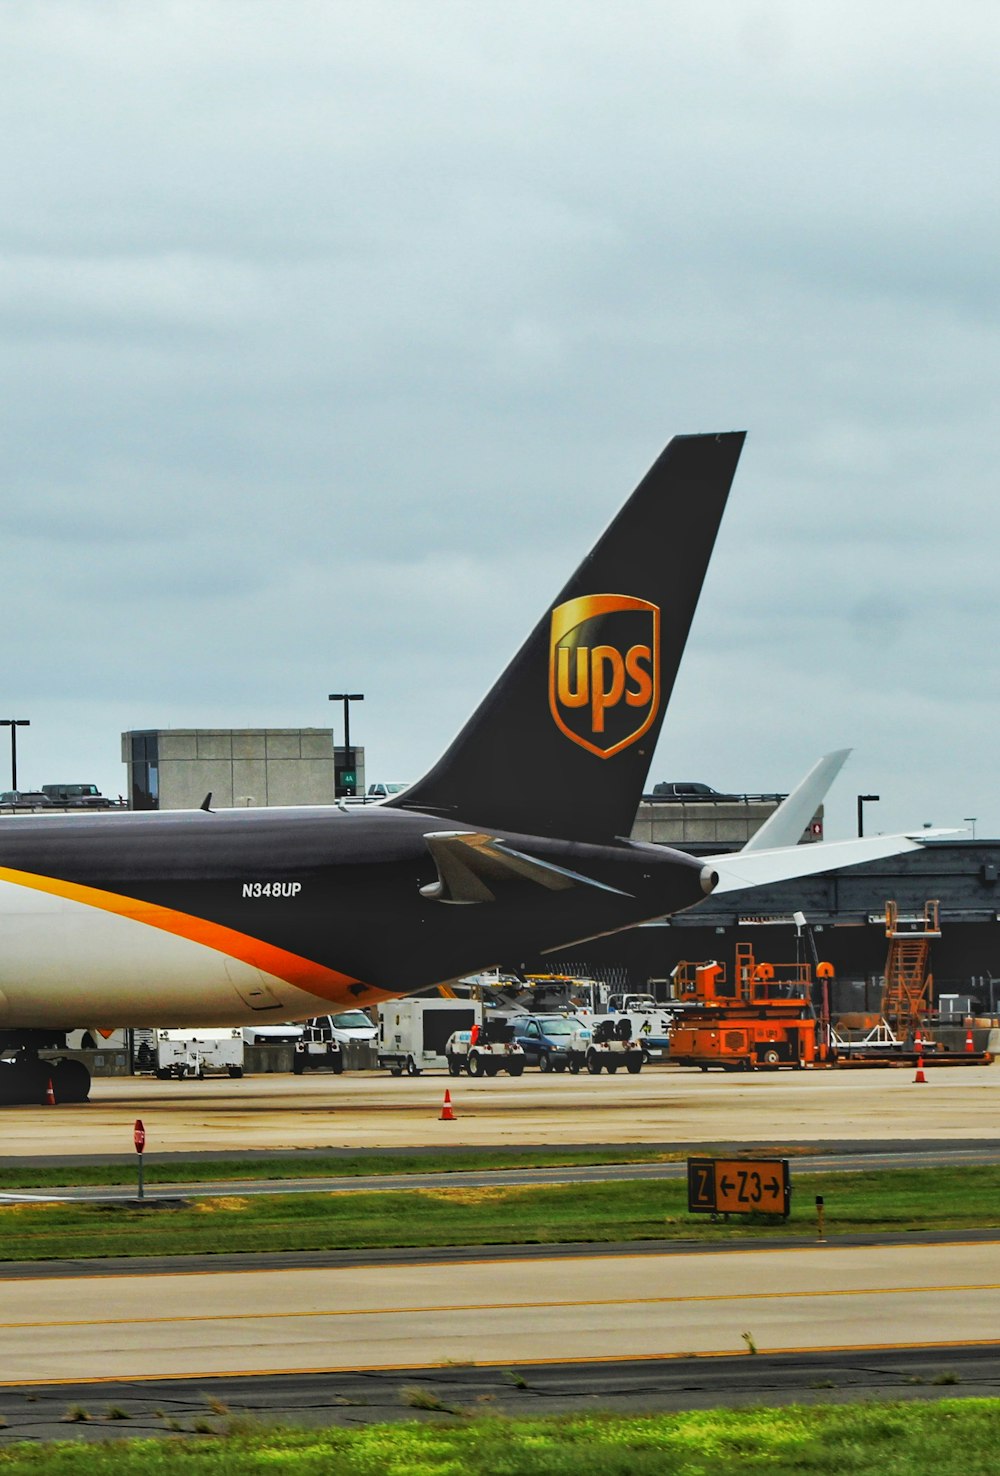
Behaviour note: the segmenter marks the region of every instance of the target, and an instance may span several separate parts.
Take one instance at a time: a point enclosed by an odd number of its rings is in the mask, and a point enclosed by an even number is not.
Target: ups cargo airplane
[[[905,836],[796,847],[804,816],[772,825],[763,844],[709,861],[629,838],[743,441],[743,433],[676,437],[672,440],[446,752],[419,783],[375,806],[10,817],[0,820],[0,1045],[10,1059],[0,1065],[0,1100],[38,1099],[39,1048],[64,1048],[66,1030],[86,1026],[217,1025],[311,1017],[347,1005],[369,1005],[508,960],[538,955],[690,908],[714,892],[828,869],[912,848],[917,842]],[[85,1069],[68,1060],[55,1067],[57,1097],[79,1100],[90,1087]],[[455,607],[455,629],[483,614]]]

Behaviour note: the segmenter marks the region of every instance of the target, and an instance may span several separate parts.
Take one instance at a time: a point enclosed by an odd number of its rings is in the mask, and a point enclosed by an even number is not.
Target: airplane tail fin
[[[744,432],[674,437],[443,756],[427,774],[386,805],[513,832],[600,842],[630,833],[744,439]]]

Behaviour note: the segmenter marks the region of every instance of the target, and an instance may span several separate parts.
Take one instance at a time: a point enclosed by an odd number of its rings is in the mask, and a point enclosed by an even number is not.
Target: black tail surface
[[[744,439],[743,432],[674,437],[447,751],[426,776],[387,804],[483,827],[576,840],[606,842],[631,830]]]

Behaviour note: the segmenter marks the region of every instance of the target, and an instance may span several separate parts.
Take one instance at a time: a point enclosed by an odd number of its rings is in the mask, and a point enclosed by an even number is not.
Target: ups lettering
[[[652,651],[648,645],[633,645],[624,655],[615,647],[609,645],[557,647],[557,694],[559,703],[568,708],[591,707],[591,730],[596,734],[605,732],[605,712],[624,699],[628,706],[643,707],[649,703],[653,692]]]

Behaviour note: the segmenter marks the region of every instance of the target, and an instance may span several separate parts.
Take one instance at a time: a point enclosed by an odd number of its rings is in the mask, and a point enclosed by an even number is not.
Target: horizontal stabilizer
[[[743,851],[712,857],[706,862],[705,875],[707,880],[713,873],[717,879],[711,889],[713,895],[759,886],[865,863],[919,849],[924,840],[956,833],[944,830],[932,831],[922,830],[914,835],[904,834],[868,837],[844,841],[792,846],[754,852]]]
[[[628,895],[585,876],[515,850],[486,833],[464,832],[432,832],[424,837],[438,869],[438,880],[420,889],[422,895],[432,900],[460,904],[472,904],[496,900],[496,887],[515,880],[527,880],[553,892],[583,886],[618,895]]]
[[[851,751],[846,748],[823,756],[747,842],[742,852],[765,850],[797,845]]]

